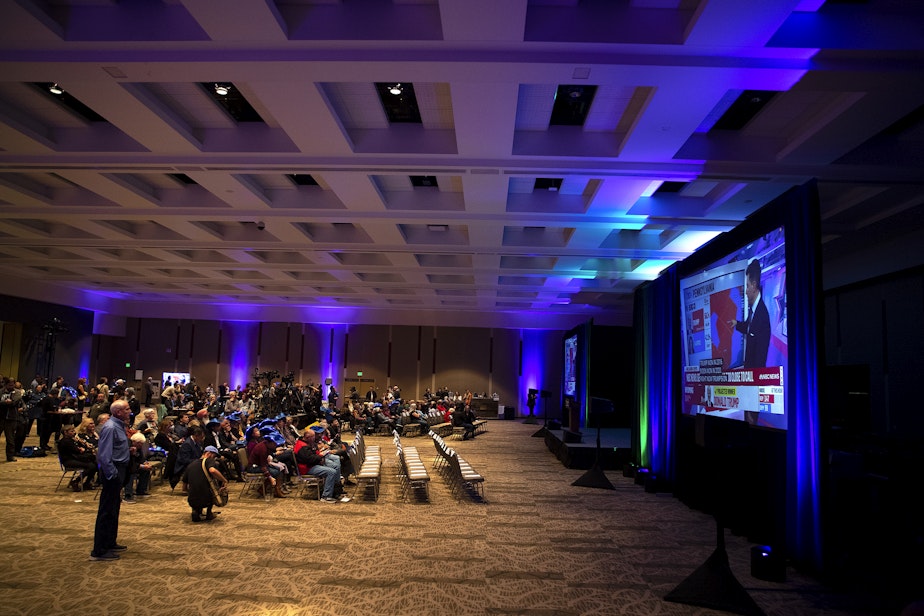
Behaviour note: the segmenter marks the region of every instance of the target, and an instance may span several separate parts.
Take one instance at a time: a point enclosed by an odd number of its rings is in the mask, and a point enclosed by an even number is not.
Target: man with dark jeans
[[[4,379],[3,388],[0,392],[0,419],[3,423],[3,431],[6,442],[6,462],[16,462],[16,435],[22,404],[22,389],[17,389],[15,379]]]
[[[90,561],[101,561],[116,560],[120,559],[119,552],[127,548],[117,543],[122,488],[125,481],[129,462],[129,441],[126,431],[126,423],[130,416],[130,408],[127,401],[120,399],[113,403],[110,408],[111,418],[102,425],[99,436],[97,457],[102,488],[99,500],[99,505],[95,528],[94,545],[90,557]]]
[[[475,439],[475,432],[474,419],[469,407],[467,407],[460,403],[456,407],[452,414],[452,423],[454,427],[460,427],[464,428],[463,440]]]
[[[154,394],[154,386],[152,377],[149,376],[143,385],[143,403],[145,407],[149,407],[152,405]]]
[[[59,410],[60,406],[59,390],[53,387],[44,398],[39,403],[41,409],[38,422],[39,443],[42,450],[47,451],[52,449],[48,443],[52,436],[57,434],[61,428],[61,416],[56,414]]]

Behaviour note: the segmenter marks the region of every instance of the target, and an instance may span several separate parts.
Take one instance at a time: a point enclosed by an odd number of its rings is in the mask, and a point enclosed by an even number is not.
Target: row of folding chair
[[[485,478],[478,473],[453,449],[447,446],[442,437],[431,430],[430,434],[437,452],[433,465],[449,484],[452,493],[459,501],[465,493],[478,499],[482,502],[486,502],[484,487]]]
[[[307,490],[314,491],[316,500],[320,500],[324,481],[322,477],[314,475],[301,473],[298,462],[295,463],[296,474],[295,480],[297,489],[296,496],[301,496]]]
[[[416,447],[412,446],[403,447],[400,435],[394,430],[393,438],[399,460],[398,477],[402,492],[402,497],[406,502],[408,494],[420,489],[424,498],[429,502],[429,475]]]
[[[422,417],[428,422],[430,429],[440,434],[448,434],[452,428],[452,424],[448,422],[443,422],[443,414],[439,411],[435,409],[421,413]],[[402,423],[404,426],[404,437],[419,436],[420,425],[416,423],[407,423],[407,418],[410,414],[407,410],[402,413]]]
[[[357,430],[353,442],[348,448],[347,452],[353,466],[354,476],[357,486],[354,492],[354,498],[361,488],[366,491],[371,487],[375,501],[378,498],[382,463],[379,445],[371,445],[367,447],[361,430]]]
[[[443,422],[444,416],[439,410],[433,409],[426,416],[427,420],[430,425],[430,429],[438,434],[443,435],[450,433],[452,429],[452,425],[451,422]]]

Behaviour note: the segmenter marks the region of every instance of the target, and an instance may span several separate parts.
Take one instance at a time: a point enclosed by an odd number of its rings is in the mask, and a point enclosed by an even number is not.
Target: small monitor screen
[[[165,388],[169,384],[175,385],[189,383],[190,379],[190,373],[163,372],[162,383]]]
[[[578,336],[576,334],[565,339],[564,344],[565,357],[564,358],[564,394],[567,396],[575,396],[577,388],[577,369],[578,347]]]

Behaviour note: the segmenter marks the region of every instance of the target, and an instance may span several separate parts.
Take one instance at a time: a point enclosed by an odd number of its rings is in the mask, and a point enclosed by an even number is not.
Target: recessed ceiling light
[[[224,84],[220,84],[216,83],[215,86],[215,91],[217,95],[223,96],[227,95],[230,91],[230,87]]]
[[[57,95],[62,95],[64,92],[63,88],[62,88],[56,83],[55,83],[49,87],[49,91],[54,94]]]
[[[389,92],[394,95],[399,95],[403,93],[403,89],[400,83],[397,83],[389,88]]]

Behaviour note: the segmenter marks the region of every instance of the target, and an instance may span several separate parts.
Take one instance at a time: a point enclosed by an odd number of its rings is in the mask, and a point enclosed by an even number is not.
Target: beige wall
[[[293,372],[298,382],[323,381],[329,367],[342,396],[354,385],[362,396],[367,390],[369,382],[356,383],[357,372],[363,372],[363,379],[373,379],[379,392],[396,383],[406,398],[420,398],[427,387],[500,394],[501,404],[516,407],[519,414],[525,413],[526,375],[521,374],[520,350],[523,331],[516,329],[498,329],[372,325],[334,325],[291,323],[246,323],[218,321],[128,318],[125,337],[94,336],[94,350],[98,353],[96,373],[132,381],[135,368],[159,379],[162,371],[190,371],[203,386],[228,381],[232,387],[237,385],[233,370],[247,382],[255,371],[277,370],[282,374]],[[558,392],[561,379],[561,331],[529,331],[528,340],[540,346],[542,374],[535,376],[545,389]],[[556,400],[550,405],[549,414],[555,414]],[[125,361],[132,364],[131,370],[124,368]]]

